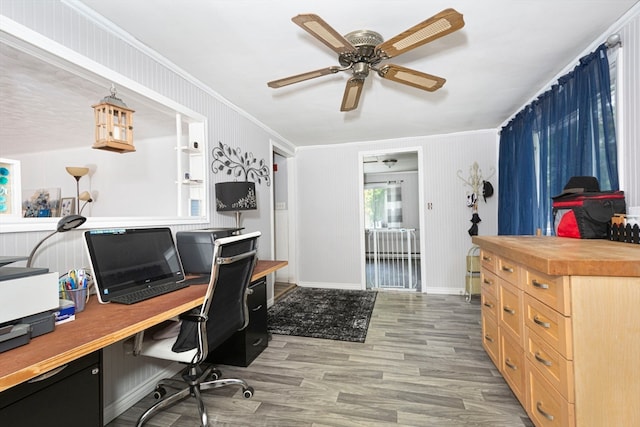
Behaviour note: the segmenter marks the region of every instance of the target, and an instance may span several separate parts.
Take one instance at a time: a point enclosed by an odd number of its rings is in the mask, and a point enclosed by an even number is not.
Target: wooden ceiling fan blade
[[[268,82],[268,86],[272,88],[278,88],[292,84],[319,77],[330,74],[334,74],[341,70],[341,68],[336,66],[329,67],[304,73],[280,79]]]
[[[364,79],[359,79],[351,78],[347,83],[345,89],[341,106],[341,111],[351,111],[357,108],[364,84]]]
[[[462,14],[453,9],[449,8],[420,23],[398,35],[378,45],[376,49],[383,52],[384,57],[391,58],[422,45],[437,39],[460,29],[465,25]]]
[[[446,79],[436,76],[420,72],[415,70],[392,64],[387,64],[377,72],[381,77],[420,89],[432,92],[442,87],[446,81]]]
[[[355,47],[347,40],[321,18],[314,14],[301,14],[292,18],[292,21],[298,25],[335,52],[339,54],[355,51]]]

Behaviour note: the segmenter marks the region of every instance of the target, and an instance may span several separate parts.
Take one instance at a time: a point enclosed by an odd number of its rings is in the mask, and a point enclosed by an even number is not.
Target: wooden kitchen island
[[[483,346],[536,426],[640,426],[640,285],[640,245],[602,240],[585,240],[544,236],[473,236],[473,242],[481,247],[481,295]]]

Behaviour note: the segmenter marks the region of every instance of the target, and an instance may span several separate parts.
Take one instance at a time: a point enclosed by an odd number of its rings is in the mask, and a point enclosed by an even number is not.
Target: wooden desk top
[[[128,337],[187,311],[202,304],[206,286],[194,285],[132,305],[112,304],[100,305],[95,297],[91,297],[84,311],[76,315],[76,320],[56,326],[53,332],[32,339],[29,344],[10,350],[0,354],[0,392]],[[257,280],[287,265],[287,261],[266,261],[258,260],[251,281]]]
[[[604,239],[581,239],[546,236],[474,236],[472,241],[486,250],[533,268],[541,272],[552,275],[640,277],[640,247],[636,244],[609,241]]]

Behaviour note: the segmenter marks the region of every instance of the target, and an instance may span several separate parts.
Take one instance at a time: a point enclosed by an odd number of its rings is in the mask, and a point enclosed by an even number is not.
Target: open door
[[[421,226],[420,199],[421,183],[419,169],[418,152],[414,149],[403,151],[388,151],[361,153],[363,178],[362,193],[364,277],[367,289],[421,290],[422,286],[421,257]]]

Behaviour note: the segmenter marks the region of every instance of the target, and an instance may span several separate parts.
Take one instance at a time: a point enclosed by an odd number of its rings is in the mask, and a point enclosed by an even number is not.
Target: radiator
[[[365,233],[366,269],[367,288],[416,289],[418,284],[420,255],[419,250],[418,234],[415,229],[366,229]]]

